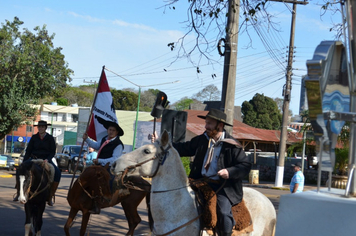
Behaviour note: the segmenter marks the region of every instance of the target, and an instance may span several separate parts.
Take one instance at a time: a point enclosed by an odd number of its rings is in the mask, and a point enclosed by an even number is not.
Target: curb
[[[10,174],[0,174],[0,177],[3,178],[10,178],[13,176]]]
[[[289,188],[285,187],[278,187],[266,185],[249,184],[248,184],[244,184],[242,185],[248,187],[261,188],[265,188],[269,189],[282,190],[289,191]]]

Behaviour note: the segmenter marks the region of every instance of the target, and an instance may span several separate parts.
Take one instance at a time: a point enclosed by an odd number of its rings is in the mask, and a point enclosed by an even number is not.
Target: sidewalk
[[[247,187],[262,188],[266,188],[280,190],[284,190],[289,191],[289,183],[288,185],[284,184],[283,187],[275,187],[275,183],[273,182],[263,181],[259,181],[259,184],[250,184],[249,181],[244,180],[243,182],[243,186]],[[315,185],[304,185],[304,191],[307,191],[314,190],[318,187]]]

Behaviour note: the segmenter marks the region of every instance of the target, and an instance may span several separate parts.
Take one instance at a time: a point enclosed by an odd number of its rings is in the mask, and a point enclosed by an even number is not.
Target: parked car
[[[20,152],[22,153],[12,153],[12,158],[15,162],[15,167],[17,167],[22,164],[24,155],[25,153],[25,151]]]
[[[11,155],[6,155],[2,154],[4,155],[0,155],[0,168],[6,169],[10,171],[16,170],[15,169],[15,162]]]
[[[87,152],[86,146],[85,148],[84,146],[80,156],[79,158],[79,156],[80,148],[81,150],[81,145],[67,145],[63,146],[62,151],[61,153],[57,153],[55,156],[56,162],[57,160],[58,168],[64,171],[68,171],[69,173],[73,173],[77,164],[77,163],[79,159],[78,167],[77,165],[77,170],[78,172],[82,172],[84,168],[83,161],[83,156],[85,152]]]

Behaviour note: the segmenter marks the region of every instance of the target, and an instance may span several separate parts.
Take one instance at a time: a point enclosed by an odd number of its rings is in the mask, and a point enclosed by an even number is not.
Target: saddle
[[[202,215],[201,219],[203,227],[201,228],[207,230],[209,234],[213,234],[210,230],[214,230],[217,224],[217,218],[216,207],[217,201],[215,192],[211,188],[206,181],[189,179],[190,184],[191,188],[195,191],[198,204]],[[232,206],[232,212],[233,216],[236,223],[233,229],[233,235],[238,235],[244,233],[248,233],[253,231],[253,225],[251,216],[245,204],[243,199],[239,204]]]
[[[112,198],[110,203],[110,207],[116,204],[117,200],[118,199],[126,196],[130,194],[130,189],[136,189],[141,191],[145,191],[143,188],[151,185],[147,182],[147,181],[140,177],[136,176],[129,176],[131,177],[124,176],[123,178],[122,173],[121,175],[117,175],[114,180],[112,186]]]
[[[54,178],[55,170],[53,165],[42,159],[32,159],[31,161],[36,164],[41,165],[41,166],[46,172],[49,178],[50,185],[52,182],[53,184]]]

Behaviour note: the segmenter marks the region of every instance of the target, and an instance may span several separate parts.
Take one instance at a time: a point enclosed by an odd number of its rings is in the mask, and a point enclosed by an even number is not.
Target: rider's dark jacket
[[[26,152],[24,156],[24,161],[28,160],[31,156],[32,155],[36,156],[37,158],[45,160],[46,159],[51,162],[52,162],[52,158],[54,157],[56,149],[55,141],[52,135],[51,135],[47,133],[46,134],[43,139],[41,139],[39,133],[36,134],[32,136],[26,149]]]
[[[227,169],[229,173],[229,177],[223,187],[223,189],[229,199],[233,205],[238,204],[242,199],[243,195],[242,184],[242,180],[249,172],[251,168],[251,164],[243,149],[242,150],[241,145],[233,145],[229,143],[223,142],[218,160],[218,170]],[[203,178],[201,172],[203,165],[204,160],[208,147],[209,140],[205,134],[200,135],[195,137],[189,141],[182,143],[173,143],[174,148],[178,151],[181,157],[186,156],[195,156],[194,160],[191,166],[191,171],[188,178],[198,179]],[[225,131],[225,139],[230,139],[233,137]],[[220,176],[220,182],[222,185],[225,181]],[[234,141],[238,142],[237,140]]]

